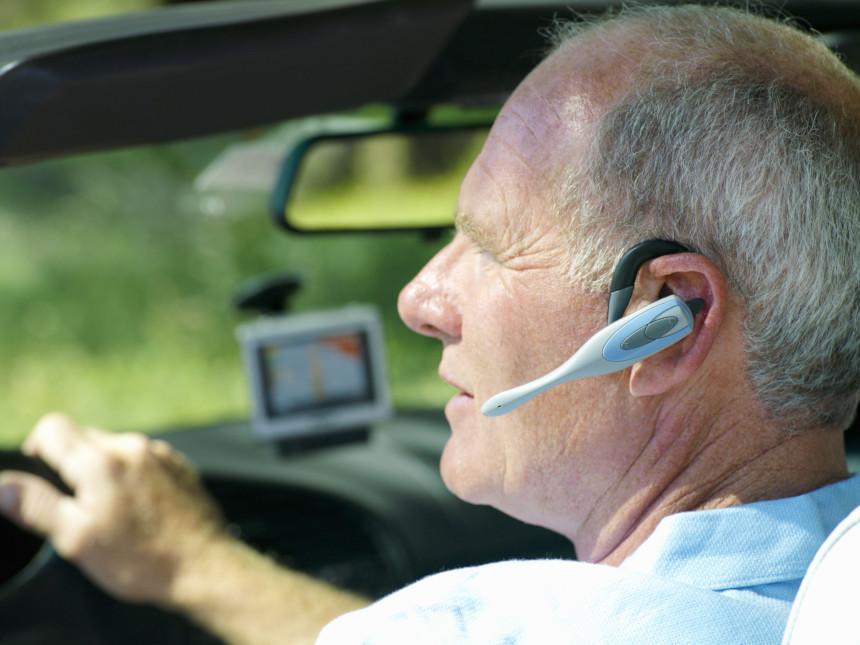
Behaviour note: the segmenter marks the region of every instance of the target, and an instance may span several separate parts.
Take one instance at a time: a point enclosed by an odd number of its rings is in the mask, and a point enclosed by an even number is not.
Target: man
[[[645,7],[584,27],[564,27],[555,50],[513,93],[461,187],[456,236],[401,293],[400,312],[408,325],[443,342],[440,376],[461,391],[445,407],[453,431],[440,464],[445,483],[463,499],[492,506],[570,537],[582,562],[511,562],[439,574],[328,625],[320,642],[630,642],[667,643],[778,642],[801,577],[826,534],[860,501],[860,482],[847,474],[840,431],[849,424],[860,397],[860,264],[860,82],[819,44],[789,27],[724,8]],[[200,492],[191,470],[163,442],[79,430],[70,420],[52,415],[36,428],[24,447],[56,466],[76,492],[68,499],[34,478],[4,474],[0,492],[7,514],[43,533],[105,588],[122,597],[181,611],[233,643],[278,643],[310,638],[331,618],[367,603],[275,566],[224,534],[215,508]],[[696,304],[693,331],[680,341],[622,371],[563,383],[501,417],[484,417],[479,408],[489,397],[552,371],[605,324],[607,287],[615,264],[627,249],[654,238],[681,245],[640,264],[627,313],[672,294]]]

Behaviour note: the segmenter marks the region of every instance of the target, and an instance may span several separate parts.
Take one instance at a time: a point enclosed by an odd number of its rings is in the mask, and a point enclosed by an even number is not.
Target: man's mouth
[[[470,391],[457,382],[457,380],[444,373],[440,370],[439,375],[442,380],[457,391],[450,399],[445,407],[446,415],[450,420],[459,417],[464,414],[470,414],[474,409],[474,396]]]
[[[459,392],[456,396],[461,395],[473,398],[472,394],[461,386],[454,380],[447,377],[440,372],[439,375],[442,381],[449,385],[453,388]]]

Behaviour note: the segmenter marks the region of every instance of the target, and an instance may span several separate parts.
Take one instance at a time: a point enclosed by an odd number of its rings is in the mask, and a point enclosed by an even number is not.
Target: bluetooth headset
[[[663,298],[622,318],[631,298],[638,270],[645,261],[668,254],[691,252],[687,248],[675,242],[660,240],[651,240],[630,248],[618,262],[611,281],[607,321],[607,326],[587,340],[568,360],[551,372],[530,382],[495,395],[485,402],[481,410],[485,416],[492,417],[509,413],[539,394],[557,385],[571,380],[617,372],[659,352],[686,337],[693,329],[693,319],[704,307],[704,301],[698,298],[685,301],[674,295]]]

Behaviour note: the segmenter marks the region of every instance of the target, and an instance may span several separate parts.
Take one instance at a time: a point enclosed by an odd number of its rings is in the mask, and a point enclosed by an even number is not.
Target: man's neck
[[[800,495],[847,477],[842,433],[832,431],[811,429],[801,434],[791,435],[762,419],[756,422],[746,419],[718,428],[675,430],[670,441],[663,432],[656,431],[635,465],[625,472],[613,488],[613,494],[602,500],[576,535],[571,536],[580,560],[618,565],[647,539],[664,517],[681,512],[713,509]],[[671,464],[683,464],[673,469]]]

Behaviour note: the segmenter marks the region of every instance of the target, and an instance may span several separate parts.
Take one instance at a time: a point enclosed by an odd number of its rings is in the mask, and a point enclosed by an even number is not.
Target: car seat
[[[781,645],[835,645],[860,644],[860,630],[857,625],[858,600],[860,600],[860,506],[836,527],[817,552],[802,582],[789,617]]]

